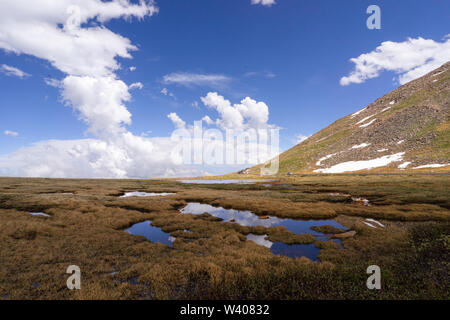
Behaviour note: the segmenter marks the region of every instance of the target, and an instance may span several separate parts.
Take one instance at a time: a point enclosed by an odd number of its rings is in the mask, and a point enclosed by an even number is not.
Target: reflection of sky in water
[[[123,195],[120,197],[148,197],[161,196],[165,196],[170,195],[175,193],[153,193],[139,192],[135,191],[137,192],[127,192]]]
[[[202,214],[206,212],[222,219],[226,222],[230,222],[231,220],[243,226],[259,226],[268,227],[283,226],[293,233],[298,234],[308,233],[316,236],[318,240],[328,240],[327,236],[321,233],[311,230],[310,227],[315,226],[330,225],[337,228],[348,229],[333,220],[302,220],[284,219],[272,216],[270,216],[266,219],[262,219],[258,216],[250,211],[246,211],[230,209],[225,209],[221,207],[214,207],[208,204],[203,204],[194,202],[190,202],[180,211],[185,214]]]
[[[266,219],[262,219],[250,211],[246,211],[230,209],[225,209],[221,207],[216,207],[206,204],[192,202],[187,204],[184,208],[179,211],[184,214],[202,214],[206,212],[214,216],[221,218],[225,222],[234,222],[244,226],[258,226],[269,227],[284,226],[290,231],[296,234],[303,234],[307,233],[316,237],[316,240],[323,241],[329,241],[331,236],[309,229],[313,226],[318,226],[329,225],[346,230],[349,229],[333,220],[300,220],[286,219],[270,216]],[[265,238],[267,235],[260,235],[248,234],[247,239],[265,247],[270,248],[272,253],[292,257],[298,257],[305,256],[312,260],[316,260],[320,250],[312,244],[300,244],[288,245],[281,242],[277,242],[273,243]],[[330,239],[339,244],[342,247],[340,239]]]
[[[273,242],[266,240],[267,234],[263,235],[256,235],[249,233],[246,238],[248,241],[252,241],[259,245],[264,246],[268,248],[271,248],[273,244]]]
[[[50,217],[50,215],[42,212],[30,212],[31,215],[35,216],[39,216]]]
[[[152,226],[150,220],[142,222],[133,225],[128,229],[124,231],[134,235],[139,235],[144,236],[148,240],[152,242],[157,242],[165,244],[171,246],[175,238],[168,233],[163,232],[160,228]]]
[[[287,256],[292,258],[305,256],[306,257],[313,261],[318,261],[318,254],[320,253],[320,249],[316,248],[313,244],[294,244],[290,245],[279,242],[275,242],[270,249],[273,254]]]
[[[267,235],[261,235],[247,234],[247,241],[252,241],[259,245],[264,246],[270,249],[273,254],[278,255],[284,255],[292,258],[305,256],[306,257],[313,261],[316,261],[319,253],[320,253],[320,249],[316,248],[313,244],[295,244],[291,245],[285,244],[281,242],[272,242],[266,239]]]
[[[268,219],[261,219],[256,215],[250,211],[245,211],[229,209],[225,209],[221,207],[214,207],[210,205],[206,204],[196,203],[192,202],[187,204],[182,210],[181,208],[181,213],[188,214],[202,214],[207,212],[213,216],[223,219],[226,223],[234,219],[234,223],[235,222],[243,226],[259,226],[270,227],[280,225],[281,219],[275,217],[271,217]]]
[[[177,182],[185,183],[200,184],[253,184],[259,182],[266,182],[277,181],[279,180],[269,179],[239,179],[241,180],[231,179],[227,180],[227,179],[206,180],[198,180],[192,179],[194,180],[177,180]]]

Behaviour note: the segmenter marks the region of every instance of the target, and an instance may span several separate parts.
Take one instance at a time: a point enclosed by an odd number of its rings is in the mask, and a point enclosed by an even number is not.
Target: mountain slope
[[[449,119],[450,97],[450,61],[446,64],[424,76],[406,84],[378,99],[368,106],[352,114],[342,118],[280,155],[280,174],[293,173],[329,173],[352,172],[399,172],[410,171],[414,172],[429,171],[450,171],[450,124]],[[258,173],[260,165],[251,169],[250,173]]]

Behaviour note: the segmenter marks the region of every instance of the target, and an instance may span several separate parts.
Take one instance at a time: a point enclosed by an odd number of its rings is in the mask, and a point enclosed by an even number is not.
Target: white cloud
[[[31,75],[15,67],[10,66],[8,65],[2,64],[0,67],[0,72],[1,72],[9,76],[15,76],[20,78],[24,78],[29,76]]]
[[[269,6],[269,7],[275,4],[276,3],[275,0],[251,0],[251,3],[255,5],[256,4],[260,4],[264,6]]]
[[[0,4],[0,48],[19,54],[29,54],[49,61],[58,69],[65,73],[73,75],[102,76],[109,75],[120,66],[114,57],[130,58],[129,50],[136,50],[129,40],[109,30],[102,25],[87,28],[79,26],[94,19],[101,23],[116,18],[127,18],[136,17],[140,19],[158,12],[152,1],[142,1],[138,4],[132,4],[126,0],[118,0],[105,2],[100,0],[60,0],[56,1],[36,0],[31,8],[28,0],[2,0]]]
[[[63,81],[63,87],[62,95],[67,104],[72,105],[74,109],[78,111],[82,120],[89,125],[89,132],[103,136],[112,136],[125,130],[123,124],[131,124],[131,114],[123,103],[129,101],[131,97],[128,91],[128,86],[122,81],[112,77],[68,76]]]
[[[241,104],[235,105],[237,109],[242,115],[243,117],[248,119],[248,125],[253,128],[262,128],[266,126],[269,118],[269,109],[267,105],[263,102],[258,102],[248,97],[247,97],[241,101]]]
[[[269,107],[263,102],[258,102],[248,97],[242,100],[240,104],[231,105],[230,101],[219,95],[215,92],[209,92],[206,96],[201,98],[201,99],[205,106],[215,109],[219,113],[220,118],[216,120],[216,124],[222,129],[238,130],[242,130],[246,128],[252,128],[259,129],[266,128],[269,126],[267,122],[269,118]]]
[[[130,91],[132,89],[138,88],[136,89],[141,89],[143,88],[143,84],[140,82],[134,82],[136,83],[132,83],[129,87]]]
[[[40,0],[34,1],[32,7],[26,0],[5,0],[0,3],[0,48],[18,54],[29,54],[48,61],[56,68],[66,74],[64,80],[45,79],[47,84],[60,87],[63,100],[74,108],[81,118],[89,127],[89,132],[95,134],[99,139],[92,139],[65,141],[52,140],[39,142],[32,146],[20,149],[10,155],[0,158],[0,169],[3,174],[10,175],[64,177],[114,177],[138,176],[140,166],[144,175],[150,176],[151,172],[165,176],[164,168],[171,168],[172,173],[178,169],[168,161],[167,146],[160,147],[166,140],[156,141],[135,136],[126,130],[125,125],[131,124],[131,114],[124,103],[131,99],[129,89],[138,88],[143,84],[135,83],[129,87],[114,74],[120,67],[115,57],[131,58],[129,51],[137,49],[129,40],[107,29],[102,23],[114,18],[130,18],[134,16],[140,19],[158,12],[152,1],[141,1],[137,5],[125,0],[104,1],[96,0],[70,0],[52,1]],[[86,27],[80,25],[93,20],[97,22]]]
[[[18,133],[14,131],[6,130],[4,132],[5,135],[16,137],[18,136]]]
[[[199,108],[199,106],[198,101],[195,101],[190,104],[195,108]]]
[[[224,75],[218,74],[201,74],[182,72],[177,72],[175,73],[168,74],[163,77],[163,83],[168,84],[176,84],[185,86],[189,87],[194,86],[207,86],[211,87],[220,86],[232,80],[231,78]]]
[[[89,133],[94,134],[95,138],[76,140],[55,140],[41,141],[0,158],[0,175],[8,176],[45,177],[98,177],[117,178],[134,177],[138,178],[161,177],[204,174],[200,167],[180,165],[171,153],[177,143],[168,137],[150,138],[135,136],[125,128],[131,123],[131,114],[125,105],[131,98],[130,90],[134,85],[128,86],[114,73],[121,67],[115,58],[131,58],[130,52],[137,49],[130,40],[107,29],[103,23],[113,18],[140,19],[154,14],[157,10],[152,1],[140,1],[138,5],[125,0],[102,1],[98,0],[62,0],[58,1],[36,0],[31,7],[27,0],[2,0],[0,4],[0,48],[14,53],[31,55],[48,61],[56,68],[65,74],[63,80],[46,79],[46,83],[60,88],[63,101],[74,109],[81,120],[87,124]],[[237,116],[236,124],[244,128],[250,126],[267,125],[268,109],[264,103],[247,98],[238,105],[233,106],[223,98],[216,94],[217,102],[221,98],[226,105],[223,110],[211,100],[212,105],[222,116],[216,122],[225,128],[234,124],[233,116]],[[230,79],[220,75],[209,75],[173,74],[166,81],[187,85],[206,85],[224,83]],[[179,129],[187,125],[175,112],[168,116]],[[76,10],[72,5],[78,5],[80,12],[79,20],[75,23],[67,23]],[[207,122],[214,122],[203,118]]]
[[[170,138],[153,138],[137,137],[129,133],[122,133],[112,142],[95,139],[71,140],[52,140],[39,142],[29,147],[22,148],[7,156],[0,158],[0,176],[47,177],[92,178],[124,178],[128,177],[136,178],[163,177],[197,175],[204,173],[198,169],[177,165],[174,161],[170,151],[175,147]]]
[[[269,71],[264,71],[266,72],[248,72],[243,75],[245,77],[258,77],[273,78],[277,76],[273,73]]]
[[[201,99],[205,106],[213,108],[217,110],[221,117],[221,119],[217,119],[217,125],[223,129],[234,129],[238,130],[243,129],[244,118],[240,112],[236,108],[231,105],[230,101],[224,99],[224,97],[219,95],[215,92],[210,92],[206,96],[201,98]]]
[[[206,116],[203,117],[202,120],[203,121],[207,124],[210,125],[214,124],[214,122],[210,117],[206,115]]]
[[[130,67],[129,68],[130,71],[135,71],[136,69],[136,67],[134,66],[132,66]]]
[[[175,113],[170,113],[168,116],[168,117],[173,123],[177,129],[185,128],[186,123]]]
[[[341,78],[340,84],[344,86],[353,83],[362,83],[369,79],[378,77],[383,70],[392,71],[399,75],[397,79],[400,84],[404,84],[424,75],[433,70],[439,67],[450,60],[450,38],[445,38],[443,42],[420,38],[409,38],[403,42],[396,42],[388,41],[384,42],[373,51],[368,53],[362,54],[358,57],[349,60],[355,64],[355,69],[347,76]]]

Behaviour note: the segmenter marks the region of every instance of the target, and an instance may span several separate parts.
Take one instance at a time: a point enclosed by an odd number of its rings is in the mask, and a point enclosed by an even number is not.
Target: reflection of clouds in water
[[[198,215],[206,212],[213,216],[221,218],[226,222],[234,222],[244,226],[262,226],[267,228],[277,226],[283,226],[295,234],[312,234],[317,240],[326,241],[330,239],[329,235],[314,231],[310,227],[317,226],[329,225],[346,230],[349,230],[333,220],[303,220],[283,219],[272,216],[265,216],[266,219],[262,219],[250,211],[245,211],[230,209],[225,209],[222,207],[215,207],[211,205],[193,202],[189,202],[184,208],[179,211],[184,214],[194,214]],[[304,256],[316,262],[320,250],[312,244],[294,244],[290,245],[280,242],[272,242],[266,239],[267,235],[257,235],[249,233],[246,238],[248,241],[252,241],[257,244],[269,248],[273,254],[279,255],[283,255],[294,258]],[[332,239],[337,243],[342,247],[340,240]]]
[[[221,207],[214,207],[210,205],[206,204],[196,203],[188,203],[182,210],[181,208],[181,213],[188,214],[202,214],[206,212],[214,216],[218,217],[222,219],[226,222],[233,220],[237,223],[243,226],[257,226],[270,227],[280,225],[283,219],[275,217],[270,217],[266,219],[261,219],[256,215],[250,211],[244,211],[229,209],[225,209]]]
[[[273,244],[273,242],[266,240],[267,234],[263,235],[256,235],[249,233],[246,238],[248,241],[252,241],[257,244],[263,246],[268,247],[266,248],[271,248]]]
[[[313,226],[320,226],[328,224],[337,228],[341,228],[347,231],[347,228],[332,220],[302,220],[284,219],[273,216],[266,216],[264,220],[250,211],[245,211],[230,209],[225,209],[222,207],[215,207],[208,204],[203,204],[195,202],[189,202],[184,208],[180,210],[181,213],[186,214],[202,214],[206,212],[212,215],[220,218],[227,222],[233,221],[243,226],[260,226],[267,227],[284,226],[290,231],[296,234],[308,233],[317,237],[328,238],[323,233],[317,232],[310,229]]]
[[[161,196],[165,196],[170,195],[175,193],[153,193],[139,192],[135,191],[137,192],[127,192],[123,195],[120,197],[148,197]]]
[[[152,242],[157,242],[165,244],[171,246],[175,238],[168,233],[164,232],[159,228],[151,225],[152,222],[149,220],[143,222],[137,223],[133,225],[129,228],[124,231],[133,235],[137,235],[144,236],[148,240]]]

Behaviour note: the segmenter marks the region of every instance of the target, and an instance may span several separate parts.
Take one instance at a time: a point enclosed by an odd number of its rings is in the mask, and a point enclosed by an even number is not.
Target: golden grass
[[[422,287],[411,288],[396,280],[395,276],[410,277],[399,268],[399,257],[414,256],[408,239],[411,228],[424,224],[421,220],[449,221],[448,177],[442,176],[322,176],[284,178],[269,188],[258,185],[185,185],[166,180],[126,180],[0,179],[0,297],[15,299],[138,299],[221,298],[225,299],[378,298],[444,298],[448,296],[442,286],[442,279],[421,269],[419,277]],[[295,218],[333,218],[346,227],[357,232],[356,236],[343,240],[344,249],[339,249],[330,242],[318,242],[310,235],[296,235],[283,228],[243,227],[235,223],[224,223],[209,215],[180,214],[179,209],[190,201],[198,201],[214,205],[249,210],[261,215]],[[269,249],[246,240],[247,233],[268,234],[268,240],[289,243],[313,243],[322,249],[319,257],[323,263],[314,263],[305,258],[295,259],[271,254]],[[144,237],[131,235],[122,231],[135,223],[148,220],[176,238],[172,248],[162,244],[149,242]],[[375,293],[363,289],[366,277],[364,267],[369,264],[380,264],[387,273],[386,286],[390,289]],[[80,266],[82,273],[82,290],[69,291],[66,287],[66,268],[72,264]],[[144,198],[118,198],[124,191],[171,192],[177,193],[166,197]],[[362,223],[364,217],[379,218],[387,228],[371,229]],[[348,195],[368,198],[373,206],[366,207],[353,203]],[[29,211],[50,213],[50,218],[29,215]],[[281,187],[279,183],[291,183],[293,187]],[[449,222],[435,222],[436,226],[446,226]],[[343,196],[331,196],[331,192],[341,192]],[[437,259],[436,267],[443,263]]]

